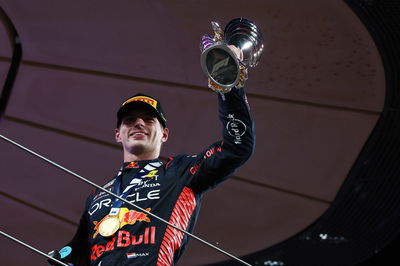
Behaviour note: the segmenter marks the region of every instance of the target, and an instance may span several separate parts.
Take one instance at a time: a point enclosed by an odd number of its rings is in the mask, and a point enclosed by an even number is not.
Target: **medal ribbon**
[[[134,187],[139,185],[142,181],[146,179],[146,175],[147,177],[151,171],[153,171],[158,168],[163,164],[159,159],[151,160],[148,164],[135,174],[133,178],[129,184],[124,190],[120,196],[122,177],[122,167],[116,177],[116,178],[114,186],[115,188],[115,194],[118,195],[125,200],[131,191]],[[109,215],[114,215],[112,216],[118,215],[121,205],[122,207],[123,201],[117,198],[114,199]]]

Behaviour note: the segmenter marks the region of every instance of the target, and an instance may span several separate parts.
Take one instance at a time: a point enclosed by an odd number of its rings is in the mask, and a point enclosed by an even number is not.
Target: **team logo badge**
[[[137,162],[130,162],[129,164],[124,167],[126,168],[139,168],[139,163]]]

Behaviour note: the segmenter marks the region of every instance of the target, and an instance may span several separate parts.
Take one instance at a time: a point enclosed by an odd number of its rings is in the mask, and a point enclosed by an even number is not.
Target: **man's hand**
[[[239,61],[243,61],[243,51],[236,47],[237,46],[232,45],[228,45],[228,46],[234,53],[239,60]]]
[[[50,259],[47,260],[49,264],[54,266],[58,266],[63,265],[57,262],[58,261],[60,261],[67,264],[71,266],[73,266],[73,264],[67,262],[71,259],[72,248],[68,246],[66,246],[59,251],[55,250],[49,252],[48,255],[52,257],[57,260],[57,261]]]

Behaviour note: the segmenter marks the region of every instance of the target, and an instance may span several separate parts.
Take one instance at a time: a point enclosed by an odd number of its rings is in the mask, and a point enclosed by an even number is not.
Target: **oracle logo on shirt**
[[[160,190],[158,189],[156,190],[152,190],[147,192],[143,191],[138,191],[127,196],[127,200],[130,202],[134,203],[141,202],[149,200],[156,200],[160,199]],[[91,205],[90,209],[88,211],[89,215],[91,216],[103,208],[111,208],[112,204],[112,199],[110,198],[106,198]]]

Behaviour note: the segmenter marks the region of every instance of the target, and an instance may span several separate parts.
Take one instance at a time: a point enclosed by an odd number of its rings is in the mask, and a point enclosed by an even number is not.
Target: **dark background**
[[[0,0],[0,79],[2,83],[0,133],[20,143],[101,185],[114,174],[122,161],[122,150],[114,141],[115,113],[121,101],[138,92],[154,95],[161,100],[168,117],[171,138],[162,151],[163,158],[180,153],[195,154],[219,138],[221,130],[217,117],[215,93],[206,87],[207,81],[201,70],[199,44],[202,35],[211,33],[210,21],[215,20],[225,26],[233,17],[244,17],[253,20],[263,31],[265,48],[258,67],[250,70],[246,88],[257,131],[257,146],[253,157],[229,180],[205,197],[195,234],[256,265],[355,265],[377,253],[381,258],[390,256],[390,249],[384,249],[398,234],[399,214],[398,185],[399,111],[398,92],[398,26],[399,4],[394,1],[335,1],[331,0],[281,1],[59,1],[44,0],[36,1]],[[1,230],[10,234],[44,251],[59,248],[72,236],[91,187],[1,140],[0,145],[0,192]],[[43,258],[5,238],[0,239],[0,260],[2,265],[46,265]],[[201,265],[225,261],[227,257],[193,240],[179,265]]]

